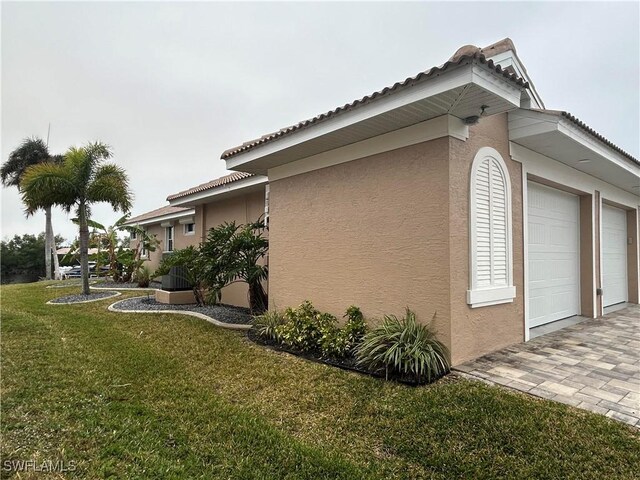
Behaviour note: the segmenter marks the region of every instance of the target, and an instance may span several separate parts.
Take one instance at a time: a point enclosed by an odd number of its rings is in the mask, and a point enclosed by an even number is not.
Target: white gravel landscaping
[[[91,293],[90,295],[78,294],[70,295],[53,299],[45,303],[52,305],[64,305],[71,304],[88,303],[110,298],[115,297],[121,295],[121,293],[112,291],[105,292]]]
[[[242,308],[222,305],[216,305],[198,306],[194,304],[186,305],[175,305],[163,304],[156,302],[154,298],[147,296],[129,298],[116,302],[108,307],[109,311],[129,313],[174,313],[188,315],[203,319],[217,326],[230,329],[247,330],[251,328],[252,317],[247,310]]]

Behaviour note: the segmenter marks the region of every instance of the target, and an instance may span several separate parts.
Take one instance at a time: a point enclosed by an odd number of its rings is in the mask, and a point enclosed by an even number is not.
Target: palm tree
[[[0,175],[1,183],[6,187],[16,186],[20,191],[20,183],[27,168],[31,166],[49,162],[60,163],[63,157],[59,155],[51,156],[47,145],[42,139],[35,137],[24,139],[18,148],[12,151],[7,160],[0,169]],[[46,221],[45,230],[45,257],[46,279],[50,280],[52,267],[51,259],[53,253],[55,278],[59,280],[60,276],[58,259],[56,251],[55,237],[53,231],[51,217],[52,204],[45,204],[42,208],[44,209]]]
[[[27,214],[31,214],[37,209],[49,203],[60,206],[68,213],[74,208],[78,219],[80,244],[80,258],[82,273],[83,294],[89,295],[88,245],[89,241],[89,227],[88,223],[91,213],[91,204],[105,202],[111,204],[114,210],[119,210],[126,213],[131,209],[132,195],[129,190],[127,175],[123,169],[114,164],[103,162],[113,156],[110,147],[98,141],[82,147],[71,147],[65,155],[62,164],[45,163],[29,167],[24,173],[20,185],[23,201],[27,207]]]

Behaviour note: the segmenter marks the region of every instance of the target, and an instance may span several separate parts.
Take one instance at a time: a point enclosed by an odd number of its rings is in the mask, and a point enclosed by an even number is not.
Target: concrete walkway
[[[640,428],[640,306],[634,305],[596,319],[592,319],[536,338],[526,343],[515,345],[456,367],[457,370],[480,379],[502,385],[540,397],[557,401],[602,414],[636,427]]]

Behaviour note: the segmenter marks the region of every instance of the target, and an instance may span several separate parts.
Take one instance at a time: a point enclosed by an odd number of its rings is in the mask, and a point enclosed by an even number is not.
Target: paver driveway
[[[596,412],[640,428],[640,306],[634,305],[597,319],[592,319],[536,338],[528,342],[512,346],[461,365],[456,369],[472,376],[532,394]]]

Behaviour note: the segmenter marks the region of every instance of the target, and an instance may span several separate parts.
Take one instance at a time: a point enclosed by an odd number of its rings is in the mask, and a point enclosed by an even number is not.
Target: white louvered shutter
[[[493,158],[482,159],[476,170],[475,189],[473,193],[475,197],[475,237],[476,281],[475,288],[498,286],[505,286],[509,284],[508,265],[508,226],[506,178],[500,164]]]
[[[476,189],[475,193],[476,217],[475,247],[476,251],[476,286],[481,288],[491,286],[492,255],[491,240],[492,236],[491,219],[491,187],[490,180],[491,166],[489,158],[482,161],[477,170],[476,177]]]
[[[510,202],[510,186],[505,164],[497,150],[488,147],[482,147],[473,162],[470,198],[471,206],[470,256],[471,260],[471,279],[468,294],[468,303],[475,307],[510,301],[515,295],[515,289],[512,284],[512,258],[510,233],[511,227]]]

